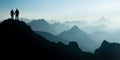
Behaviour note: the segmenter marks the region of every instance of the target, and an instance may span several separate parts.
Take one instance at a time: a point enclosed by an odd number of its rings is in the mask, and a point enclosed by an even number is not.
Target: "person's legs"
[[[13,13],[12,15],[11,13],[11,18],[14,19]]]
[[[18,20],[19,18],[18,14],[16,14],[16,18],[14,19]]]
[[[15,14],[15,19],[17,19],[17,16]]]
[[[19,16],[17,18],[19,21]]]

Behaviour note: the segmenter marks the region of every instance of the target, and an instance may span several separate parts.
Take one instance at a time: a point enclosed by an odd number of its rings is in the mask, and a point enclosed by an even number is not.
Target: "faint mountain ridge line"
[[[40,26],[38,27],[37,25],[38,28],[36,28],[33,27],[33,30],[37,29],[35,30],[40,31],[41,31],[45,32],[50,33],[56,36],[65,31],[71,30],[70,29],[74,26],[78,26],[76,25],[80,23],[80,25],[81,25],[79,28],[80,29],[85,32],[86,32],[86,33],[90,39],[96,41],[94,42],[98,44],[99,47],[103,40],[106,40],[110,42],[120,42],[119,40],[119,36],[120,34],[117,34],[120,32],[113,34],[115,32],[111,32],[115,30],[112,30],[105,25],[106,24],[99,25],[99,24],[96,26],[92,26],[86,25],[87,24],[81,21],[73,21],[61,23],[58,22],[53,24],[50,24],[46,21],[48,20],[43,19],[50,25],[50,27],[48,26],[45,28],[40,28],[39,27],[44,27],[45,27],[45,26],[41,24],[42,25],[38,25]],[[85,28],[81,27],[81,26],[84,25],[89,26]],[[108,19],[106,17],[97,19],[98,20],[102,19]],[[108,21],[110,19],[106,20]],[[72,25],[72,26],[70,25],[71,23]],[[114,41],[112,40],[115,39]],[[97,23],[99,23],[98,21]],[[83,24],[81,24],[82,22]],[[96,33],[97,32],[99,33]]]
[[[30,25],[33,30],[37,31],[41,31],[48,32],[55,35],[57,33],[55,29],[48,23],[43,19],[38,19],[40,20],[34,20],[27,24]]]
[[[74,41],[78,42],[79,46],[79,48],[80,46],[82,50],[85,51],[89,51],[93,52],[95,49],[96,47],[97,49],[97,45],[92,39],[91,40],[87,34],[76,26],[73,26],[70,30],[62,32],[62,33],[57,36],[60,37],[61,37],[70,41]],[[88,45],[85,44],[86,42],[87,44]],[[88,48],[88,46],[89,46],[89,47]]]
[[[51,34],[46,32],[36,31],[35,30],[36,33],[44,37],[49,40],[49,41],[54,42],[56,43],[61,42],[65,44],[68,44],[70,42],[68,40],[61,38],[57,36],[55,36]]]

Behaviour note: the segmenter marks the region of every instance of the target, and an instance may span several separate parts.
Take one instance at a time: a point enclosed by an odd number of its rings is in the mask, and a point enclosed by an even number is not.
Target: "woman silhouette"
[[[15,19],[19,20],[19,11],[20,10],[16,9],[15,14],[16,15]]]

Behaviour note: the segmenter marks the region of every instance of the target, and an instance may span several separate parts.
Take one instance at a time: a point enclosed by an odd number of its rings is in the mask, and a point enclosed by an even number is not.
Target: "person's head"
[[[13,11],[13,9],[10,10]]]
[[[15,9],[18,10],[18,8]]]

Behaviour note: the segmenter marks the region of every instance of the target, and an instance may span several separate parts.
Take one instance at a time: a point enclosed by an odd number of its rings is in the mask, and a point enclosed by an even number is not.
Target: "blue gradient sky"
[[[14,9],[18,8],[20,11],[20,17],[23,17],[32,19],[36,18],[34,19],[44,18],[49,20],[53,19],[62,21],[71,20],[82,20],[80,19],[87,20],[91,20],[99,18],[104,16],[112,20],[118,20],[119,22],[120,18],[120,0],[0,0],[0,19],[5,19],[10,17],[9,11],[12,9]]]

